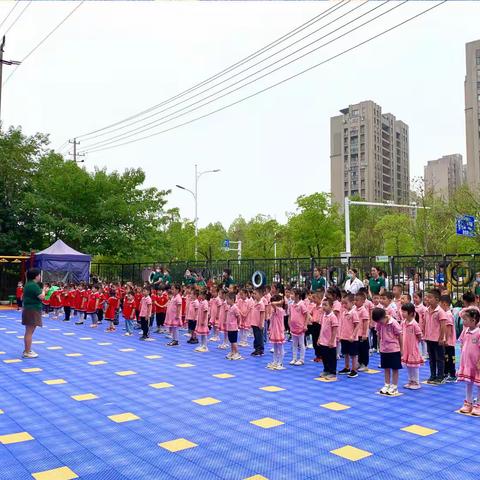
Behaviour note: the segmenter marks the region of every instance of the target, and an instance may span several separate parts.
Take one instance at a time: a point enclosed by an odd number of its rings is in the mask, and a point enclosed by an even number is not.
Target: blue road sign
[[[225,239],[223,243],[223,247],[225,248],[229,248],[230,246],[230,241],[229,239]]]
[[[474,237],[476,234],[475,229],[475,217],[470,215],[463,215],[457,217],[456,222],[456,234],[461,236]]]

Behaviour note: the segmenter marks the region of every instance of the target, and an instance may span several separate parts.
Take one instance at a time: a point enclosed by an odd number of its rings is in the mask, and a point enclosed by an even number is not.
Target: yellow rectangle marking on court
[[[109,419],[116,423],[122,423],[130,421],[132,421],[140,419],[141,418],[136,415],[132,413],[128,412],[127,413],[112,415],[108,416]]]
[[[414,434],[421,436],[428,436],[433,434],[438,433],[438,431],[433,429],[414,424],[406,427],[401,428],[401,430]]]
[[[219,403],[221,403],[221,401],[212,397],[206,397],[194,400],[193,401],[193,402],[199,405],[203,406],[207,406]]]
[[[171,452],[176,452],[192,448],[197,447],[198,445],[190,441],[183,438],[173,440],[164,442],[157,444],[161,447]]]
[[[42,383],[44,383],[48,385],[55,385],[66,384],[67,382],[63,379],[52,379],[50,380],[46,380]]]
[[[346,410],[351,408],[350,406],[335,402],[328,402],[330,403],[322,404],[321,407],[334,411],[341,411]]]
[[[162,382],[158,383],[150,384],[149,386],[156,389],[160,389],[173,387],[174,385],[167,382]]]
[[[71,480],[79,478],[69,467],[63,466],[65,467],[61,467],[36,473],[32,473],[33,478],[36,480]]]
[[[370,452],[348,445],[345,446],[331,451],[329,452],[332,453],[343,458],[347,459],[351,461],[357,461],[368,457],[374,455]]]
[[[0,436],[0,444],[4,445],[18,443],[33,440],[34,438],[27,432],[18,432],[20,433],[9,434]]]
[[[249,422],[252,424],[265,429],[276,427],[284,424],[285,423],[269,417],[265,417],[260,419],[251,421]]]
[[[97,395],[90,393],[86,393],[88,394],[83,394],[71,396],[71,398],[77,401],[84,401],[96,399],[99,397]]]

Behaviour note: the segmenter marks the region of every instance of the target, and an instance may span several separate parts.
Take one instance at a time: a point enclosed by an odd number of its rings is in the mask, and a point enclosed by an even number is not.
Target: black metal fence
[[[301,286],[309,286],[315,265],[325,269],[328,283],[343,286],[348,268],[356,268],[360,279],[367,279],[372,266],[377,266],[386,272],[388,288],[396,284],[403,284],[405,292],[411,291],[414,274],[420,275],[420,285],[424,291],[432,288],[443,276],[445,285],[456,299],[466,291],[473,288],[477,272],[480,272],[480,254],[455,255],[373,256],[343,258],[339,257],[305,258],[252,259],[232,260],[194,261],[155,262],[155,265],[163,265],[169,269],[174,281],[181,282],[186,268],[193,270],[207,279],[219,280],[224,269],[230,269],[237,284],[244,284],[250,281],[254,272],[259,271],[264,272],[268,283],[279,280],[286,284]],[[148,263],[114,264],[101,263],[91,263],[91,277],[110,282],[125,282],[129,281],[140,284],[147,280],[154,264]],[[15,295],[15,287],[21,276],[21,263],[0,262],[0,300],[7,300],[9,295]]]
[[[380,256],[351,257],[347,259],[339,257],[303,258],[253,259],[231,260],[156,262],[155,265],[161,265],[168,268],[174,281],[181,282],[186,268],[195,271],[206,279],[220,279],[224,269],[230,269],[237,284],[244,284],[250,281],[254,272],[259,271],[264,272],[268,283],[280,280],[284,283],[299,286],[309,286],[315,265],[325,269],[328,283],[342,286],[345,281],[346,273],[349,268],[356,268],[360,279],[368,278],[372,266],[377,266],[386,273],[387,285],[390,289],[395,284],[402,284],[406,293],[412,291],[414,274],[419,274],[421,288],[426,291],[441,282],[443,275],[443,282],[455,298],[472,288],[475,280],[475,273],[480,270],[480,254],[470,254],[466,255]],[[142,283],[147,280],[153,267],[151,263],[121,264],[98,264],[91,264],[91,276],[104,281]]]

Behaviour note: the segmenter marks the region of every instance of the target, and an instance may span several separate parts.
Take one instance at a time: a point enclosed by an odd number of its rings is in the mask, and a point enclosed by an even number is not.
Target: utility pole
[[[0,45],[0,113],[1,111],[1,101],[2,93],[3,71],[3,65],[20,65],[21,63],[20,61],[16,61],[12,60],[11,61],[5,60],[3,58],[4,49],[5,45],[5,39],[6,41],[5,34],[2,39],[2,43]],[[0,126],[1,128],[1,124],[0,122]]]
[[[81,144],[80,143],[75,137],[72,142],[70,139],[68,143],[73,144],[73,151],[71,154],[69,151],[69,155],[72,155],[72,160],[77,163],[82,163],[86,160],[83,159],[79,160],[77,160],[77,157],[85,157],[85,154],[83,154],[77,153],[77,145]]]

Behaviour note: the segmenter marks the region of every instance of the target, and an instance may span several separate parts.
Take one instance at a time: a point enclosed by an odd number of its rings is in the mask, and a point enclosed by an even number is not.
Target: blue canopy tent
[[[91,256],[77,251],[73,249],[59,239],[56,242],[46,249],[37,253],[34,262],[36,267],[42,269],[42,282],[63,282],[68,283],[72,282],[89,281]]]

